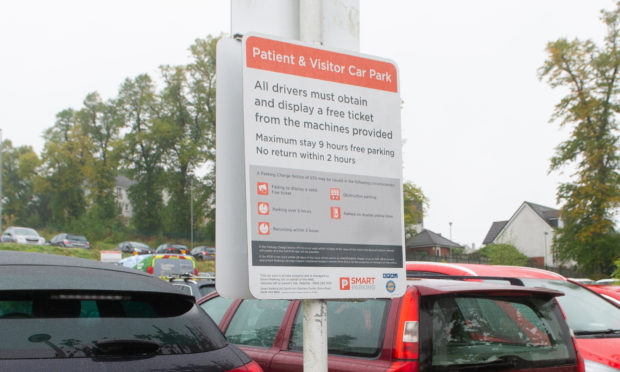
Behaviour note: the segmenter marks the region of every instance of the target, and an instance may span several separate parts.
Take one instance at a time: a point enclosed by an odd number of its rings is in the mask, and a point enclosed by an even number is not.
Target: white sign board
[[[396,64],[386,60],[249,34],[243,38],[243,107],[249,284],[250,293],[257,298],[309,299],[394,297],[404,294],[406,283],[402,205],[402,170],[399,84]]]
[[[101,251],[100,254],[100,261],[102,262],[115,263],[119,262],[122,258],[122,252],[120,251]]]

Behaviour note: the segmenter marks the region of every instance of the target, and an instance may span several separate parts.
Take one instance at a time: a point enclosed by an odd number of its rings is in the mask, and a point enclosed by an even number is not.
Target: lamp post
[[[548,233],[546,230],[544,233],[544,252],[543,263],[545,270],[547,266],[546,262],[547,252],[547,239]]]
[[[452,222],[449,222],[449,232],[450,240],[452,240]]]

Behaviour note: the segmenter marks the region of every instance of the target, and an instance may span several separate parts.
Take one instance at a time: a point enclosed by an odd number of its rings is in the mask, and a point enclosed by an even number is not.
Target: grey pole
[[[3,170],[2,157],[3,148],[2,141],[3,143],[2,134],[2,129],[0,129],[0,235],[2,232],[2,208],[3,204],[2,201],[3,197],[2,192],[2,168]]]

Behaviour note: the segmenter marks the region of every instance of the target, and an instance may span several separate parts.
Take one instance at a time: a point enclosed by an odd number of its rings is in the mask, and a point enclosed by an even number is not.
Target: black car
[[[228,342],[208,315],[196,305],[194,298],[156,277],[136,270],[90,260],[55,255],[13,251],[0,251],[0,328],[2,332],[0,339],[0,366],[3,371],[195,371],[263,371],[244,352]]]
[[[126,241],[118,244],[116,249],[126,253],[130,253],[132,254],[136,253],[140,255],[143,254],[149,254],[154,252],[147,244],[139,242],[130,241]]]
[[[86,237],[82,235],[64,233],[60,233],[55,236],[51,239],[50,238],[49,244],[52,245],[64,247],[69,248],[84,248],[89,249],[90,245]]]
[[[155,253],[159,253],[180,254],[187,254],[189,251],[187,246],[182,244],[168,243],[164,243],[157,247]]]
[[[215,260],[215,256],[216,252],[214,247],[200,246],[191,250],[190,254],[197,260]]]

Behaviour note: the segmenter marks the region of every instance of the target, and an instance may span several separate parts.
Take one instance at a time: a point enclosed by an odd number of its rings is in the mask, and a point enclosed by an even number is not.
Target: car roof
[[[563,296],[562,292],[551,289],[539,287],[534,288],[530,287],[516,286],[497,283],[479,282],[445,279],[407,279],[408,286],[416,287],[420,294],[424,296],[433,295],[463,293],[492,293],[499,292],[509,294],[541,294],[555,296]]]
[[[116,291],[157,292],[180,294],[177,290],[164,281],[144,272],[121,266],[87,259],[49,254],[14,251],[0,251],[0,291],[13,290],[93,290]]]
[[[420,261],[408,261],[406,265],[408,271],[428,271],[451,275],[491,276],[536,279],[567,280],[564,276],[550,271],[528,267],[500,265],[469,264],[453,263],[444,263]]]

